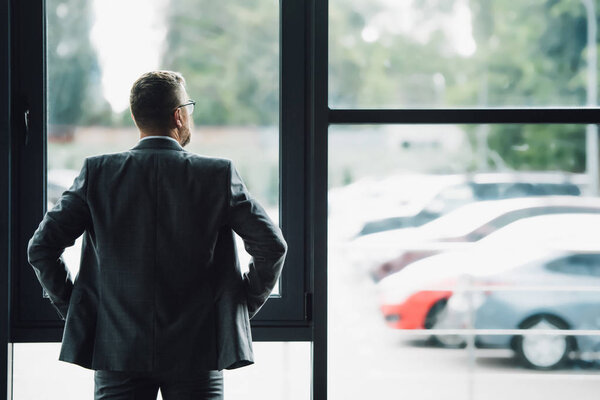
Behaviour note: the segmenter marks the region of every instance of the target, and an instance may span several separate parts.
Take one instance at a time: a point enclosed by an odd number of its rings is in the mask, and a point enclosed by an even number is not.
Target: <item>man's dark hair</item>
[[[168,71],[153,71],[144,74],[136,80],[132,87],[130,94],[130,108],[136,123],[140,129],[149,131],[166,130],[170,128],[170,118],[172,113],[180,103],[181,85],[185,85],[185,81],[182,75],[176,72]]]

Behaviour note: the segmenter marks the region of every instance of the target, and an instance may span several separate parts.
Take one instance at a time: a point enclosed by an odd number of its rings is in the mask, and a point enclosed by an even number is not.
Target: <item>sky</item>
[[[112,107],[114,111],[119,112],[128,108],[129,92],[132,84],[142,73],[159,68],[160,57],[167,31],[164,20],[166,0],[94,0],[95,23],[91,33],[91,39],[97,50],[102,71],[102,84],[105,97]]]
[[[374,42],[379,38],[381,31],[410,36],[421,43],[426,43],[434,32],[439,30],[443,31],[452,47],[453,51],[462,56],[467,57],[472,55],[476,50],[476,45],[472,31],[472,16],[467,0],[461,0],[455,1],[451,12],[429,15],[424,24],[422,18],[416,18],[417,11],[414,0],[381,0],[386,6],[385,12],[378,14],[368,22],[361,35],[366,42]]]

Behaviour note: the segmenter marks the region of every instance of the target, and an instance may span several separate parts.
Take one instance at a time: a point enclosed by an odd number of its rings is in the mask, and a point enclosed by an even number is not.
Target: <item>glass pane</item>
[[[311,344],[304,342],[262,342],[254,344],[256,365],[224,372],[224,386],[225,398],[242,400],[257,398],[268,400],[310,400]],[[87,399],[93,397],[94,384],[92,371],[70,364],[58,361],[59,344],[41,343],[30,344],[20,343],[14,345],[13,396],[14,400],[44,399]]]
[[[329,5],[329,100],[331,108],[408,108],[577,106],[597,104],[597,3],[593,0],[531,0],[514,2],[509,0],[453,0],[445,1],[423,0],[404,1],[382,0],[330,0]]]
[[[279,161],[278,117],[279,19],[278,3],[271,0],[212,2],[200,0],[164,0],[119,2],[117,13],[114,2],[95,0],[48,0],[47,6],[48,202],[50,208],[63,191],[71,185],[86,156],[123,151],[134,147],[140,137],[129,113],[129,90],[139,75],[150,70],[167,69],[181,72],[187,81],[187,92],[196,102],[193,114],[195,125],[191,142],[186,149],[195,153],[232,159],[251,192],[263,205],[274,220],[278,222]],[[79,265],[79,242],[64,255],[68,266],[76,275]],[[241,264],[246,267],[250,258],[238,239]]]
[[[564,392],[544,383],[556,377],[565,385],[574,385],[580,379],[587,383],[576,391],[587,399],[597,394],[589,389],[600,382],[600,244],[600,199],[593,187],[593,171],[586,172],[586,125],[392,125],[371,126],[336,126],[329,129],[329,374],[330,396],[334,399],[374,398],[395,399],[399,394],[412,399],[486,399],[510,391],[514,398],[562,399]],[[491,392],[506,380],[506,373],[515,377],[515,386],[504,392]],[[540,370],[545,378],[535,377]]]
[[[575,359],[570,361],[563,367],[556,370],[546,371],[523,370],[519,360],[509,351],[502,349],[476,349],[473,364],[473,377],[471,389],[474,399],[481,400],[496,400],[510,398],[529,399],[533,400],[573,398],[591,400],[596,397],[595,393],[600,382],[598,363],[600,359],[590,360]],[[600,337],[596,336],[593,340],[598,341]]]

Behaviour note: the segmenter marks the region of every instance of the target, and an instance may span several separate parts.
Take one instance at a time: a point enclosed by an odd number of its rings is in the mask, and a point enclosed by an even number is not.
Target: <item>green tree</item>
[[[466,4],[458,0],[415,0],[411,14],[413,26],[430,30],[425,36],[398,28],[388,14],[395,4],[387,0],[334,0],[329,5],[329,102],[334,107],[364,108],[375,107],[488,107],[579,106],[585,104],[586,86],[586,19],[584,7],[579,0],[532,0],[525,2],[506,0],[468,0],[475,51],[471,54],[460,54],[449,29],[442,21],[452,16],[457,5]],[[164,67],[180,71],[187,77],[189,94],[198,102],[194,116],[197,124],[214,124],[275,125],[278,113],[278,9],[273,3],[262,0],[215,2],[204,0],[172,0],[166,12],[168,31],[162,63]],[[488,147],[511,168],[557,169],[584,171],[584,126],[492,125],[488,133]],[[465,127],[472,137],[475,127]]]
[[[109,105],[100,94],[101,76],[96,53],[90,41],[90,31],[93,23],[92,6],[90,1],[84,0],[47,0],[47,101],[49,130],[51,136],[71,135],[76,124],[109,123],[111,119],[111,111]]]
[[[448,106],[503,107],[564,106],[580,106],[586,104],[586,80],[587,65],[585,60],[587,24],[584,6],[580,0],[532,0],[525,2],[516,2],[508,0],[470,0],[468,4],[472,17],[472,33],[477,46],[474,54],[467,58],[455,56],[447,61],[453,65],[452,70],[444,72],[446,80],[446,101]],[[488,129],[487,144],[491,153],[499,156],[505,165],[517,169],[563,170],[577,172],[585,171],[585,127],[580,125],[490,125]],[[416,4],[422,9],[422,15],[432,16],[451,11],[455,2],[444,0],[420,0]],[[476,145],[476,136],[480,131],[478,127],[466,126],[474,149]],[[438,65],[444,61],[440,54],[431,54],[430,64]]]
[[[207,0],[172,0],[167,10],[167,24],[168,30],[162,65],[166,68],[182,72],[186,78],[188,93],[197,101],[194,116],[195,123],[211,125],[238,124],[251,125],[276,125],[278,120],[279,39],[278,10],[274,3],[262,0],[241,0],[222,2]]]
[[[479,85],[473,86],[468,90],[457,88],[453,89],[460,102],[479,98],[479,106],[577,106],[586,104],[585,57],[587,25],[583,5],[579,0],[534,0],[526,2],[514,2],[506,0],[470,1],[473,14],[474,30],[478,47],[475,63],[469,65],[472,75],[481,77]],[[507,165],[517,169],[565,170],[575,172],[585,171],[585,127],[570,125],[491,125],[487,142],[490,150],[499,155]]]
[[[432,32],[426,43],[410,33],[399,31],[392,21],[400,15],[390,15],[391,7],[389,2],[378,0],[367,2],[356,0],[340,0],[332,2],[330,7],[329,74],[329,100],[331,105],[340,108],[375,108],[428,107],[442,105],[445,101],[444,86],[451,85],[455,79],[456,71],[461,71],[460,65],[461,57],[451,50],[452,46],[448,37],[440,30]],[[448,12],[444,5],[453,3],[449,1],[434,4],[430,1],[420,1],[415,4],[415,25],[428,22],[437,14],[444,14]]]

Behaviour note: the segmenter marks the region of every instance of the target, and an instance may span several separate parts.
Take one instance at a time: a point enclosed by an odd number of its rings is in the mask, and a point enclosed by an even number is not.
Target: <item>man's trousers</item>
[[[223,400],[223,371],[203,371],[186,373],[176,372],[156,372],[150,373],[106,371],[95,371],[94,379],[95,385],[95,400],[156,400],[159,388],[160,389],[163,400]]]

